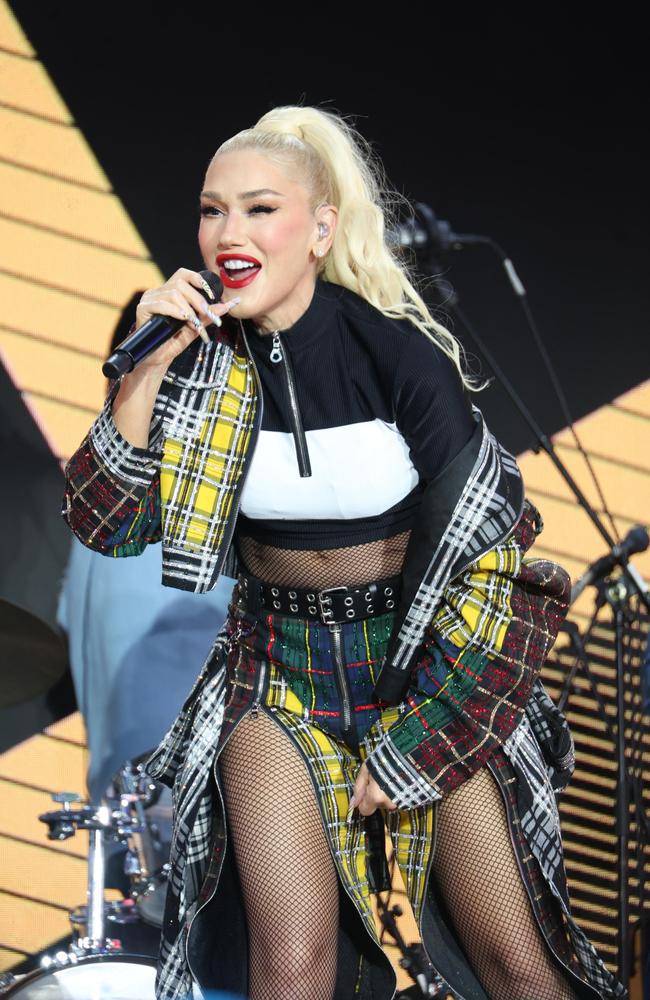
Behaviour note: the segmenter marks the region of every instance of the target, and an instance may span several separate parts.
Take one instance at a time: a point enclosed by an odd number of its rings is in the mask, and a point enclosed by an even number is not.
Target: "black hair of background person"
[[[645,380],[650,373],[646,334],[648,312],[646,187],[641,35],[610,18],[601,31],[596,18],[555,21],[550,11],[516,32],[506,24],[451,32],[436,24],[392,19],[356,30],[344,19],[328,16],[316,34],[280,7],[243,19],[225,9],[215,18],[202,5],[190,4],[162,19],[151,4],[110,5],[101,11],[101,30],[91,31],[77,4],[34,5],[25,0],[11,0],[11,6],[163,273],[169,275],[179,266],[201,267],[196,241],[197,197],[207,162],[218,143],[278,103],[319,104],[351,115],[381,155],[393,185],[413,199],[427,202],[458,231],[487,233],[503,245],[516,264],[576,419]],[[565,423],[499,263],[486,250],[464,250],[444,263],[467,311],[547,433]],[[492,428],[517,453],[531,444],[531,434],[496,385],[477,399]]]

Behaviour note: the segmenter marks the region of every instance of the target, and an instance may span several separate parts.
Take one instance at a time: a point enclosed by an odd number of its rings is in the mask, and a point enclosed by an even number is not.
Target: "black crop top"
[[[263,420],[242,493],[236,533],[279,548],[326,549],[359,544],[393,536],[412,527],[424,484],[438,475],[469,439],[474,429],[471,409],[456,368],[446,355],[407,320],[391,320],[351,290],[318,279],[310,306],[294,326],[275,334],[260,334],[251,321],[244,321],[245,334],[262,383]]]

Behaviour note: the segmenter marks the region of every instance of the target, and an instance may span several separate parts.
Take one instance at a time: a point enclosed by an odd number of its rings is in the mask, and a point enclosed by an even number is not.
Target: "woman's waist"
[[[286,545],[279,537],[274,541],[246,534],[240,529],[237,536],[237,550],[241,565],[246,572],[267,583],[277,586],[310,591],[342,586],[358,586],[400,574],[403,565],[411,527],[406,530],[393,531],[384,537],[353,544],[324,545],[313,540],[312,547]]]

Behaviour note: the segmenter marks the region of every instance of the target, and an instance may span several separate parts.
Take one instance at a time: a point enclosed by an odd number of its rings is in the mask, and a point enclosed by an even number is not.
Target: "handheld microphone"
[[[173,336],[187,321],[163,315],[155,315],[138,329],[128,335],[103,364],[102,371],[107,378],[116,379],[122,375],[130,372],[145,358]],[[214,300],[218,302],[223,292],[223,284],[219,277],[209,270],[199,272],[214,294]]]

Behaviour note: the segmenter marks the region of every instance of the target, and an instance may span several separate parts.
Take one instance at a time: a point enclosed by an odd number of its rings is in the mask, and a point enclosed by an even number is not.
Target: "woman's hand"
[[[205,326],[211,323],[221,324],[219,317],[240,300],[232,299],[225,303],[208,302],[212,293],[200,273],[181,267],[162,287],[147,290],[143,295],[136,310],[136,327],[140,327],[154,315],[164,315],[187,321],[174,336],[161,345],[141,362],[135,370],[124,376],[111,408],[117,429],[127,442],[136,447],[147,448],[153,407],[164,376],[170,364],[199,334],[208,342]]]
[[[353,795],[350,801],[350,811],[356,806],[361,814],[365,816],[372,815],[379,807],[393,811],[397,809],[395,803],[384,793],[370,773],[365,763],[363,763],[355,780]]]
[[[209,339],[205,327],[213,323],[220,326],[220,318],[235,302],[234,298],[227,303],[215,303],[209,287],[198,272],[185,268],[179,268],[162,286],[145,291],[136,309],[136,328],[138,329],[154,315],[163,315],[186,321],[179,331],[139,364],[138,370],[159,370],[164,374],[171,363],[198,335],[207,343]]]

